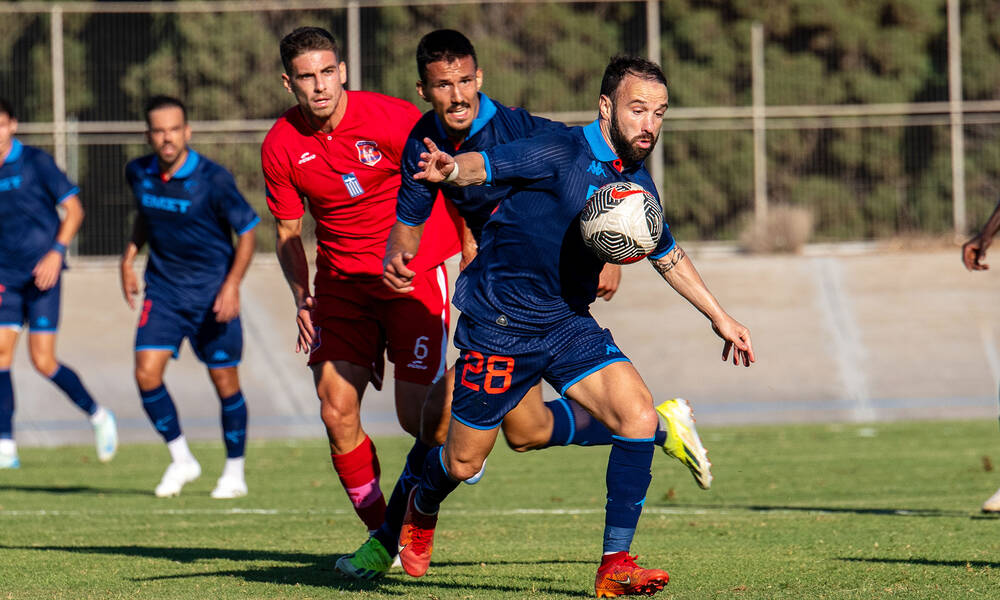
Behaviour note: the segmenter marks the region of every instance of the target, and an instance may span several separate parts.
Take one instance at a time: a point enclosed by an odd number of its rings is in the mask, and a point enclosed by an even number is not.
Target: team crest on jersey
[[[378,148],[377,142],[363,140],[356,142],[356,145],[360,162],[368,166],[373,166],[379,162],[382,158],[382,154]]]

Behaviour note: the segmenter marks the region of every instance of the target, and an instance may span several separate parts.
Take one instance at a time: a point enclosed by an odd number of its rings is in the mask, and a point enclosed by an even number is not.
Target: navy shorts
[[[0,280],[0,327],[18,330],[27,322],[32,333],[55,333],[58,328],[60,312],[61,276],[52,288],[42,291],[35,286],[33,276],[21,284],[10,284]]]
[[[543,378],[563,396],[567,389],[580,380],[614,362],[629,360],[617,346],[609,330],[601,328],[591,315],[570,317],[543,335],[529,335],[510,332],[501,327],[477,323],[464,316],[460,316],[455,333],[455,345],[461,352],[456,364],[452,416],[466,426],[484,430],[496,428],[507,413],[515,407],[531,387]]]
[[[238,317],[227,323],[218,323],[209,303],[208,308],[196,309],[185,307],[157,298],[145,297],[135,337],[135,350],[170,350],[176,359],[182,341],[187,338],[197,357],[210,368],[224,368],[238,365],[241,359],[243,343],[241,323]]]

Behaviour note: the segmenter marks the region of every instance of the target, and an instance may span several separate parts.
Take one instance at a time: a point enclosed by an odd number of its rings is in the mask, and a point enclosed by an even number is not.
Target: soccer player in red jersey
[[[371,92],[345,90],[346,66],[340,59],[336,42],[329,32],[315,27],[300,27],[280,41],[284,86],[298,101],[273,126],[262,145],[262,164],[267,186],[267,202],[277,222],[277,255],[297,306],[297,351],[308,352],[334,467],[357,513],[370,531],[379,527],[384,520],[386,502],[379,486],[379,464],[375,449],[360,423],[360,400],[369,381],[380,388],[384,351],[395,365],[395,402],[400,425],[417,439],[405,468],[421,473],[428,446],[419,438],[421,411],[433,383],[444,373],[449,313],[447,281],[443,260],[459,251],[460,225],[439,199],[427,227],[436,229],[410,265],[419,274],[412,294],[397,295],[381,283],[382,262],[389,232],[395,220],[396,194],[400,184],[400,158],[409,132],[422,114],[412,103]],[[310,292],[309,269],[300,236],[306,204],[316,223],[317,254],[314,293]],[[407,494],[409,489],[394,489],[393,494]],[[442,402],[436,394],[429,401]]]

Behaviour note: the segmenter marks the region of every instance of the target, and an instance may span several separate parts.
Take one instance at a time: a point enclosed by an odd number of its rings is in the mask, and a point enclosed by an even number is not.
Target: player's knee
[[[54,356],[46,354],[37,354],[32,352],[30,357],[33,365],[37,372],[46,377],[50,377],[54,374],[58,367],[58,363]]]
[[[474,459],[460,460],[450,456],[446,461],[445,465],[449,475],[454,479],[460,481],[464,481],[470,479],[481,471],[484,463],[484,459]]]
[[[141,364],[136,366],[134,372],[136,383],[141,390],[152,390],[162,385],[162,375],[158,370],[146,365]]]

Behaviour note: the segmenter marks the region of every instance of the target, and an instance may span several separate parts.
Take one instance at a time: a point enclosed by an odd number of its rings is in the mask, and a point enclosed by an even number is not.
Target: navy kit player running
[[[135,375],[144,408],[155,428],[166,441],[172,460],[155,491],[157,497],[177,496],[184,485],[200,476],[201,470],[182,433],[175,405],[162,381],[168,359],[176,356],[185,337],[206,366],[221,403],[221,421],[227,457],[223,472],[210,496],[214,498],[236,498],[247,494],[244,472],[247,409],[239,383],[237,366],[241,359],[243,339],[239,315],[239,286],[253,256],[255,242],[253,230],[260,220],[238,190],[232,175],[226,169],[202,156],[187,146],[191,133],[183,103],[175,98],[156,96],[146,106],[147,138],[155,153],[130,161],[125,174],[138,206],[132,234],[121,261],[122,286],[126,301],[134,310],[139,288],[132,264],[138,252],[147,241],[150,249],[145,275],[145,294],[135,340]],[[239,237],[235,249],[232,243],[233,231]]]
[[[0,469],[19,467],[20,463],[13,437],[14,398],[11,373],[14,349],[23,324],[27,322],[30,328],[28,339],[30,358],[38,372],[52,381],[81,409],[87,413],[95,430],[98,457],[101,462],[111,461],[117,449],[117,430],[114,415],[94,401],[74,371],[55,358],[55,341],[59,320],[61,277],[66,249],[83,221],[83,209],[78,196],[79,190],[56,165],[51,156],[36,148],[24,145],[16,139],[17,121],[10,101],[0,98]],[[61,221],[57,209],[62,206],[66,215]]]
[[[523,109],[504,106],[480,91],[483,77],[472,43],[459,31],[444,29],[430,32],[421,39],[416,50],[418,75],[417,92],[432,106],[411,131],[403,154],[402,179],[396,210],[397,219],[389,238],[387,258],[395,258],[396,267],[410,278],[416,274],[405,266],[405,258],[415,255],[439,190],[455,205],[471,233],[472,241],[463,245],[463,263],[473,259],[485,224],[495,209],[512,191],[511,185],[456,187],[412,179],[425,148],[423,140],[428,138],[441,147],[473,152],[551,130],[566,131],[566,125],[535,116]],[[566,445],[596,446],[612,444],[611,432],[575,402],[562,398],[544,403],[540,383],[532,387],[519,404],[505,416],[501,425],[507,444],[517,452]],[[397,542],[408,492],[419,480],[427,447],[414,446],[393,494],[386,509],[386,522],[356,551],[337,560],[337,569],[348,576],[366,579],[377,577],[387,572],[397,551]],[[677,457],[692,469],[700,486],[707,488],[711,480],[710,465],[690,418],[678,418],[670,413],[690,408],[680,400],[668,400],[658,408],[671,417],[656,430],[657,443],[667,449],[678,448]],[[620,266],[607,264],[601,272],[597,295],[608,300],[615,294],[620,276]],[[454,368],[446,375],[447,409],[454,384]],[[438,415],[425,416],[424,422],[439,423]],[[391,284],[393,267],[385,276]],[[668,427],[673,433],[668,444]]]
[[[615,57],[607,67],[602,83],[598,119],[590,125],[509,143],[481,152],[450,156],[430,142],[416,179],[460,185],[513,184],[516,188],[487,223],[478,257],[459,277],[454,302],[462,312],[454,339],[460,351],[447,444],[429,452],[420,485],[412,492],[399,541],[401,562],[408,574],[422,576],[429,564],[438,507],[459,482],[475,474],[494,445],[500,421],[540,377],[590,412],[614,433],[606,476],[607,496],[603,554],[594,587],[598,596],[653,594],[670,579],[664,570],[639,568],[628,553],[651,477],[650,472],[657,418],[649,390],[608,331],[600,328],[589,312],[603,263],[585,247],[579,234],[578,216],[593,190],[616,180],[634,182],[655,194],[655,187],[643,163],[656,142],[667,106],[667,86],[660,67],[641,58]],[[716,333],[724,340],[723,360],[730,355],[747,366],[755,360],[749,330],[726,314],[664,224],[664,233],[650,260],[667,282],[710,320]]]

